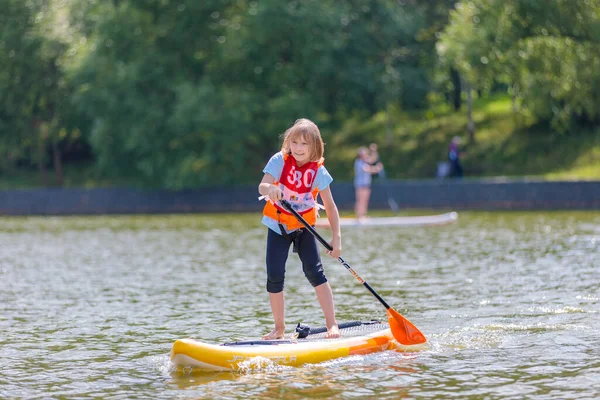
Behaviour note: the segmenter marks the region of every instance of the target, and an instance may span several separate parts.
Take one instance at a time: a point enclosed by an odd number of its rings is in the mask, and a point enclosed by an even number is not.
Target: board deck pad
[[[338,326],[341,333],[341,338],[345,338],[365,335],[374,332],[389,328],[388,322],[374,321],[349,321],[351,322],[340,323]],[[310,328],[308,336],[304,338],[298,336],[298,340],[309,341],[324,340],[327,330],[324,326],[317,328]],[[289,338],[293,338],[298,331],[299,326],[296,327],[296,332],[289,334]]]
[[[327,330],[325,327],[311,328],[299,323],[296,328],[296,331],[285,335],[283,339],[269,340],[253,340],[223,343],[222,346],[241,346],[264,345],[270,345],[287,344],[295,342],[303,342],[320,341],[324,340]],[[353,321],[342,323],[338,325],[341,333],[340,339],[366,335],[378,331],[389,328],[389,324],[384,322],[372,320],[374,321]],[[303,331],[308,333],[307,337],[303,337]],[[331,341],[336,339],[327,339]]]

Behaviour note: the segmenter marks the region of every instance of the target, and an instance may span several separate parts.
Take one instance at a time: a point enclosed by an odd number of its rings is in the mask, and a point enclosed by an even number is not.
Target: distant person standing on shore
[[[451,141],[448,148],[448,158],[450,165],[450,177],[454,177],[461,178],[463,177],[463,170],[460,162],[460,158],[462,154],[460,150],[459,146],[461,142],[461,137],[455,136]]]
[[[362,219],[366,217],[371,193],[371,187],[372,175],[378,173],[383,170],[383,165],[378,160],[375,165],[370,165],[371,159],[369,151],[366,147],[361,147],[358,149],[357,158],[354,164],[354,176],[355,198],[355,213],[357,219]]]

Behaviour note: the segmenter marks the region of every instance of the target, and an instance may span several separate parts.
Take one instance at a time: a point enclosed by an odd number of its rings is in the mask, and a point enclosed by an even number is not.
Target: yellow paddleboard
[[[217,371],[228,371],[241,369],[245,363],[259,357],[265,358],[276,364],[290,366],[299,366],[309,363],[318,363],[347,356],[373,353],[395,348],[396,343],[387,324],[377,323],[376,328],[387,327],[364,335],[334,339],[311,339],[309,335],[308,339],[296,339],[265,341],[255,341],[241,342],[217,345],[191,339],[184,339],[176,340],[171,350],[170,357],[173,364],[178,367]]]

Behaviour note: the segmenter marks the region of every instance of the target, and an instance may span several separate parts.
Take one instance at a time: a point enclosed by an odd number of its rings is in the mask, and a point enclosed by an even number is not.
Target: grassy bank
[[[446,105],[442,104],[425,112],[405,112],[395,109],[379,113],[367,121],[358,117],[349,119],[339,131],[333,133],[323,132],[326,143],[326,165],[336,180],[351,181],[357,147],[377,142],[389,179],[419,179],[435,177],[438,163],[445,160],[448,143],[453,136],[461,136],[465,143],[463,163],[466,178],[499,176],[562,180],[600,180],[600,130],[560,135],[551,132],[551,128],[538,125],[524,117],[518,117],[512,111],[510,98],[504,96],[476,100],[473,113],[476,126],[475,143],[467,143],[466,124],[466,111],[454,112]],[[135,182],[100,180],[94,172],[91,163],[64,165],[65,187],[132,186]],[[28,188],[40,186],[40,173],[34,170],[16,170],[0,176],[0,189]],[[51,185],[54,181],[53,172],[49,170],[47,180]]]
[[[338,155],[328,155],[328,167],[337,176],[343,176],[347,179],[358,146],[374,142],[380,144],[381,156],[391,179],[415,179],[435,177],[438,162],[445,161],[448,143],[453,136],[462,136],[465,147],[465,154],[462,161],[466,177],[489,177],[496,176],[519,177],[527,176],[542,179],[595,179],[600,179],[600,131],[559,135],[552,133],[550,128],[537,125],[526,118],[513,113],[510,98],[503,96],[476,100],[473,114],[476,127],[475,143],[467,143],[466,111],[454,112],[445,106],[418,113],[407,113],[396,110],[379,114],[369,121],[348,121],[345,128],[328,139],[330,149],[341,150]]]

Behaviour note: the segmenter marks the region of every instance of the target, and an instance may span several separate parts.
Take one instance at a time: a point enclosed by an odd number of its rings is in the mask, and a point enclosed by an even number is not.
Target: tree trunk
[[[452,68],[450,70],[450,77],[453,84],[452,97],[452,103],[455,111],[459,111],[462,103],[461,94],[462,90],[461,85],[461,80],[459,72],[456,69]]]
[[[35,125],[38,131],[38,164],[40,175],[40,182],[42,186],[48,186],[48,181],[46,168],[45,164],[46,148],[46,141],[48,134],[48,130],[47,126],[44,122],[36,121]]]
[[[464,86],[467,94],[467,112],[468,122],[467,126],[468,140],[469,144],[475,143],[475,124],[473,118],[472,111],[473,105],[472,92],[472,88],[470,82],[465,82]]]
[[[57,187],[63,187],[64,183],[64,177],[62,165],[62,160],[61,153],[56,140],[54,140],[52,144],[53,156],[53,161],[55,173],[55,183]]]
[[[386,146],[389,146],[388,147],[392,145],[392,134],[390,110],[389,104],[386,108],[386,142]]]

